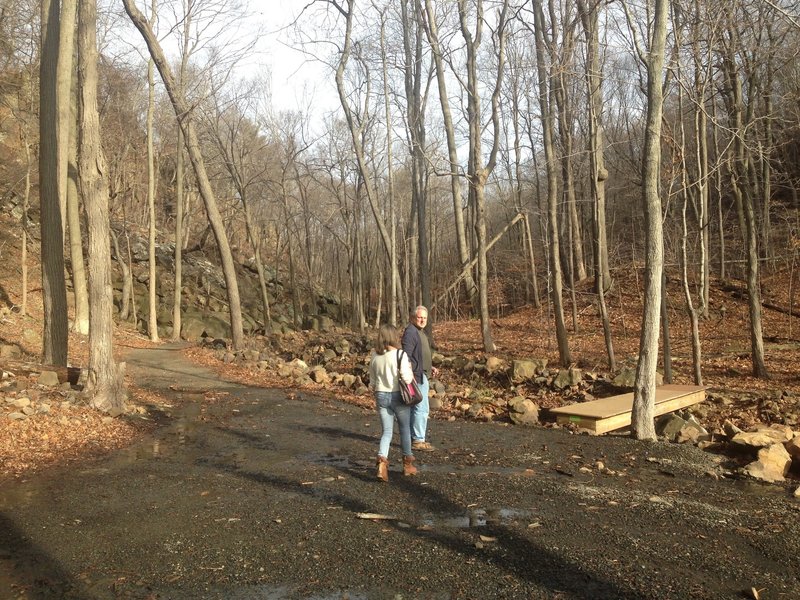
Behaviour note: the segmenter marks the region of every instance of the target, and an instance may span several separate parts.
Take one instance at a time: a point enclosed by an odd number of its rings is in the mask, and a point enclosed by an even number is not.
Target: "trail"
[[[188,362],[176,346],[131,351],[126,362],[138,386],[160,392],[168,398],[158,431],[131,447],[67,471],[47,473],[0,489],[0,598],[146,599],[405,598],[630,598],[735,598],[756,587],[763,598],[800,598],[799,506],[785,488],[741,483],[708,475],[725,471],[715,457],[691,447],[643,443],[619,436],[589,437],[543,428],[524,428],[492,423],[431,421],[431,436],[439,451],[418,456],[420,475],[403,478],[397,442],[392,446],[390,482],[384,485],[373,478],[380,423],[371,411],[301,393],[289,399],[284,392],[223,382],[211,371]]]

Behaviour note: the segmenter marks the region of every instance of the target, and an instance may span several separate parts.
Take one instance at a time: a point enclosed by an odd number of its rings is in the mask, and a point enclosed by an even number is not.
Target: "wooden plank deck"
[[[631,425],[631,414],[634,394],[631,392],[602,399],[551,409],[550,412],[556,414],[557,422],[562,424],[572,423],[600,434]],[[656,389],[654,417],[699,403],[705,399],[705,388],[701,386],[679,385],[663,385]]]

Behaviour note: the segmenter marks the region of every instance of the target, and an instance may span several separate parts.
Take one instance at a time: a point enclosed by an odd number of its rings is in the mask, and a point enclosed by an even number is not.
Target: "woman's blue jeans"
[[[410,425],[411,407],[402,403],[400,392],[375,392],[376,405],[381,422],[382,430],[378,455],[387,458],[393,434],[394,419],[396,418],[399,425],[400,438],[403,455],[408,456],[414,455],[411,448],[411,429]]]

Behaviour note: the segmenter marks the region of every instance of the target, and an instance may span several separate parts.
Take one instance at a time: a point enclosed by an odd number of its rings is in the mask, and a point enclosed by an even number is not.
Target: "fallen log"
[[[0,369],[13,375],[30,376],[32,375],[37,376],[44,372],[49,371],[57,373],[58,377],[59,383],[69,382],[72,386],[78,383],[82,368],[69,366],[68,367],[26,362],[7,359],[0,360],[0,361]]]

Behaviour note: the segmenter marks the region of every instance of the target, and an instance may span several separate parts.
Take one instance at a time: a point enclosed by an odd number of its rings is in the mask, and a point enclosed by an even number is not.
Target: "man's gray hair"
[[[417,312],[421,310],[425,312],[426,316],[430,313],[429,312],[427,308],[423,305],[419,305],[415,307],[411,313],[411,316],[416,316]]]

